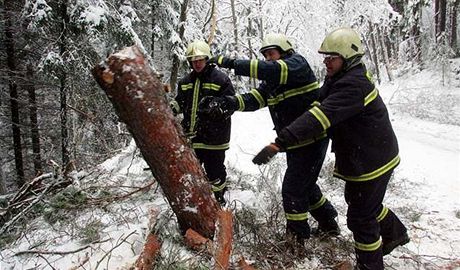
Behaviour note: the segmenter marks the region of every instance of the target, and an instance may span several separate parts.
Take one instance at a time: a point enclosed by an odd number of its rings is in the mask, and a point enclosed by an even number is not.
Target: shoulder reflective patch
[[[367,79],[373,84],[374,84],[374,81],[373,76],[371,72],[367,70],[365,76],[366,74]]]
[[[288,75],[288,67],[284,60],[279,59],[281,60],[277,60],[277,61],[280,66],[280,84],[283,85],[287,83]]]
[[[223,61],[223,56],[219,56],[217,61],[218,65],[221,65]]]
[[[366,106],[371,102],[376,99],[378,95],[378,91],[375,87],[365,98],[364,102],[364,106]]]
[[[325,130],[331,126],[331,124],[329,120],[325,114],[323,113],[319,107],[314,107],[309,110],[310,114],[311,113],[315,116],[322,126],[324,130]]]

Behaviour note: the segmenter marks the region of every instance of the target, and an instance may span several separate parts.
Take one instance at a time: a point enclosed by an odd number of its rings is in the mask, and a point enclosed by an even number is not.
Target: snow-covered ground
[[[393,82],[379,85],[380,93],[388,105],[392,121],[400,146],[401,165],[397,169],[388,189],[385,204],[397,213],[408,228],[411,242],[384,258],[387,269],[460,269],[460,127],[454,118],[460,115],[458,104],[459,100],[460,82],[457,74],[444,86],[441,82],[441,75],[432,71],[423,71],[415,74],[405,74]],[[140,192],[128,199],[104,205],[92,205],[82,211],[73,210],[71,220],[55,221],[51,227],[43,217],[30,221],[24,234],[0,252],[0,269],[127,269],[133,264],[142,248],[146,233],[151,225],[149,219],[152,212],[159,212],[158,222],[163,222],[160,232],[164,242],[162,249],[163,259],[172,261],[195,256],[181,245],[168,205],[155,185],[148,192]],[[226,197],[235,209],[261,207],[273,201],[251,188],[245,189],[239,182],[244,179],[246,185],[257,185],[262,175],[267,176],[267,167],[259,167],[251,163],[252,157],[264,146],[275,138],[268,110],[264,109],[256,112],[248,113],[236,112],[233,117],[231,148],[227,153],[227,164],[231,189]],[[123,191],[128,192],[153,182],[149,171],[142,170],[147,167],[132,144],[120,154],[100,165],[97,170],[78,183],[78,187],[91,194],[89,188],[100,187],[93,195],[97,197],[102,192]],[[443,92],[449,94],[451,107],[447,108],[430,107],[426,109],[434,114],[425,118],[419,109],[413,115],[401,105],[402,97],[417,101],[417,91],[404,91],[408,89],[434,89],[435,93]],[[343,239],[349,239],[350,233],[346,228],[345,219],[346,205],[343,198],[343,183],[337,179],[331,181],[324,170],[320,183],[328,197],[338,209]],[[317,259],[312,258],[297,261],[291,269],[328,269]],[[271,189],[276,192],[280,187],[282,175],[276,174]],[[283,165],[284,154],[279,154],[272,163]],[[454,116],[447,121],[441,120],[445,112],[453,112]],[[325,165],[333,163],[333,157],[329,152]],[[89,229],[97,230],[97,237],[90,238]],[[197,263],[190,259],[191,268],[197,267]],[[36,251],[29,254],[17,254],[28,250]]]

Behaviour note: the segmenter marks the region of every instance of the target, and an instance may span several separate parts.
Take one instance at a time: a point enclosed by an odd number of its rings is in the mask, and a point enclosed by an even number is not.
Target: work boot
[[[340,229],[335,219],[333,219],[326,222],[324,222],[318,223],[318,227],[312,229],[311,234],[315,236],[336,236],[340,235]]]
[[[396,247],[401,246],[407,244],[410,240],[409,236],[408,235],[406,231],[402,236],[396,239],[392,240],[386,240],[382,239],[382,249],[383,255],[386,255],[392,252]]]

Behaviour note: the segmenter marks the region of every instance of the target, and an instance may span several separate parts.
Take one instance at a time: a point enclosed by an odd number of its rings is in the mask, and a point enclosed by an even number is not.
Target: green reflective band
[[[288,90],[281,94],[280,94],[273,98],[268,99],[268,105],[271,105],[269,106],[275,105],[284,100],[291,97],[307,93],[315,90],[319,88],[319,84],[318,82],[314,82],[307,85],[301,87]]]
[[[288,67],[286,63],[283,60],[279,59],[281,60],[277,60],[277,61],[281,68],[280,77],[280,84],[283,85],[287,83],[288,75]]]
[[[365,98],[364,102],[364,106],[366,106],[376,98],[377,98],[378,94],[378,90],[375,88],[374,87],[373,91],[370,92]]]
[[[265,102],[263,98],[260,93],[259,93],[257,89],[253,89],[250,91],[250,95],[251,94],[255,97],[259,104],[259,109],[265,107]]]
[[[191,123],[189,131],[192,132],[194,131],[196,122],[196,116],[198,105],[198,99],[200,88],[200,80],[197,78],[195,82],[193,97],[192,105],[191,118]]]
[[[298,221],[307,220],[308,218],[308,212],[304,213],[302,213],[294,214],[286,213],[286,219],[289,220]]]
[[[229,149],[229,143],[222,144],[218,145],[210,145],[202,143],[192,143],[192,148],[195,149],[200,149],[217,150],[224,150]]]
[[[295,145],[289,146],[288,145],[287,150],[297,149],[298,148],[309,145],[317,141],[326,137],[327,137],[327,134],[324,130],[320,135],[312,139],[310,139],[302,141]]]
[[[217,61],[218,65],[221,65],[223,60],[223,56],[219,56]]]
[[[210,83],[203,83],[203,84],[202,88],[204,89],[208,89],[216,91],[219,91],[221,87],[221,86],[216,84]]]
[[[319,208],[325,204],[327,200],[326,199],[324,195],[323,195],[318,202],[311,206],[310,207],[310,211],[315,210]]]
[[[374,251],[378,249],[381,245],[381,239],[379,239],[379,240],[373,243],[369,244],[365,244],[357,242],[354,243],[355,248],[363,251]]]
[[[318,108],[320,107],[314,107],[309,110],[310,114],[311,113],[315,116],[322,126],[324,130],[325,130],[331,126],[331,124],[329,120],[325,114]]]
[[[245,107],[245,104],[243,99],[241,95],[237,95],[236,97],[238,101],[239,106],[238,109],[240,111],[244,111]]]
[[[382,210],[379,215],[378,215],[376,219],[377,219],[378,222],[382,221],[386,216],[388,213],[388,208],[384,206],[383,206]]]
[[[257,79],[258,77],[258,60],[253,59],[253,60],[250,61],[250,77],[253,78]]]
[[[181,89],[182,91],[186,91],[193,88],[193,83],[188,83],[190,84],[181,85]]]
[[[223,183],[219,185],[216,185],[212,184],[212,190],[213,192],[217,192],[223,190],[226,186],[226,182]]]
[[[398,165],[400,161],[400,159],[399,155],[383,166],[372,172],[358,176],[345,176],[340,174],[336,172],[333,172],[333,175],[340,178],[350,181],[354,181],[358,182],[362,181],[366,181],[374,179],[384,174]]]
[[[370,82],[374,84],[374,81],[372,73],[370,71],[366,71],[366,74],[365,74],[367,78]]]

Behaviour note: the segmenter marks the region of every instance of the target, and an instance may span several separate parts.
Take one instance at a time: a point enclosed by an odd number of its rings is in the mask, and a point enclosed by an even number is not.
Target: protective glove
[[[169,104],[174,116],[176,116],[181,112],[180,107],[177,101],[174,100],[169,103],[171,104]]]
[[[234,67],[234,63],[235,59],[233,59],[219,55],[211,58],[208,60],[208,64],[215,64],[223,68],[228,68],[233,69]]]
[[[207,96],[202,98],[198,106],[198,114],[199,118],[202,118],[211,120],[215,121],[220,120],[224,119],[223,118],[224,113],[217,100],[217,97],[209,96]]]
[[[263,148],[253,159],[252,162],[258,165],[265,164],[269,162],[277,153],[281,151],[281,147],[277,144],[275,143],[271,143]]]
[[[237,109],[238,103],[235,97],[233,96],[216,97],[210,96],[205,96],[200,102],[198,108],[198,113],[203,116],[207,117],[212,120],[223,120],[231,116],[236,109]]]

